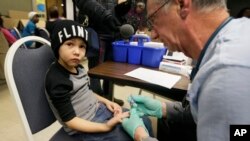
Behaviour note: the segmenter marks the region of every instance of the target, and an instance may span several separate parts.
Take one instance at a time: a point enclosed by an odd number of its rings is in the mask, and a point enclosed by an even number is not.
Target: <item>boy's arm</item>
[[[111,102],[111,101],[101,96],[100,96],[97,94],[93,92],[96,96],[98,100],[99,101],[105,104],[107,104]]]
[[[128,118],[129,116],[129,112],[126,112],[118,114],[109,120],[105,123],[101,123],[93,122],[83,119],[79,118],[80,117],[75,117],[72,119],[64,123],[70,128],[78,131],[90,133],[106,132],[110,131],[113,127],[117,125],[117,124],[122,122],[123,118]]]
[[[121,106],[120,106],[116,103],[109,100],[103,97],[99,96],[99,95],[94,93],[96,96],[98,100],[98,101],[103,102],[110,111],[116,114],[122,113],[122,109]]]
[[[109,125],[105,123],[99,123],[93,122],[83,119],[82,119],[78,117],[74,117],[74,118],[64,123],[70,128],[78,131],[91,133],[98,132],[106,132],[111,130],[113,126],[111,125]]]

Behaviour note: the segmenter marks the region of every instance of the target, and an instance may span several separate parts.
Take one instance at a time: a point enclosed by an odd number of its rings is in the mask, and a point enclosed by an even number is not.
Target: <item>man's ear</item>
[[[182,19],[186,19],[186,18],[188,15],[190,11],[190,2],[191,4],[190,0],[178,0],[178,2],[180,9],[180,16]]]

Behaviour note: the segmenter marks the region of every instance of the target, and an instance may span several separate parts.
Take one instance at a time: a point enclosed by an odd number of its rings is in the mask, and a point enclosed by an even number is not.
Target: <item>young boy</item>
[[[51,39],[52,47],[54,53],[57,60],[53,63],[51,65],[47,73],[46,80],[46,94],[52,110],[55,116],[62,125],[67,133],[80,140],[89,141],[87,140],[96,141],[102,140],[112,141],[110,140],[129,141],[133,139],[125,132],[120,124],[122,119],[129,116],[129,112],[122,112],[122,108],[117,104],[93,93],[89,88],[89,79],[85,70],[80,64],[81,59],[84,57],[87,48],[88,34],[86,30],[79,24],[70,20],[62,20],[57,22],[56,22]],[[149,120],[145,118],[146,125],[149,129],[147,130],[151,133],[151,124]]]

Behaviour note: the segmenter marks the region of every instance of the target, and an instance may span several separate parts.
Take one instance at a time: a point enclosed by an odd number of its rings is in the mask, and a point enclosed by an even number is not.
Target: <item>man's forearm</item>
[[[143,127],[138,127],[135,132],[134,139],[136,141],[159,141],[155,138],[150,137]]]
[[[162,118],[166,118],[167,112],[167,106],[165,102],[162,102]]]

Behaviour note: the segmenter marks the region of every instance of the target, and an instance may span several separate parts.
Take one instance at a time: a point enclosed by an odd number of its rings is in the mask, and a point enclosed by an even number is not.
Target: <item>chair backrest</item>
[[[45,91],[44,81],[47,70],[50,65],[54,60],[54,55],[50,46],[50,42],[40,37],[33,36],[29,36],[18,40],[12,45],[7,53],[5,63],[5,71],[6,81],[9,88],[10,92],[13,97],[17,107],[23,123],[27,137],[28,137],[29,141],[33,141],[33,134],[34,134],[47,127],[56,121],[56,120],[50,108],[46,98]],[[41,48],[29,49],[20,48],[24,42],[28,41],[34,41],[39,42],[44,44]]]
[[[50,33],[46,30],[48,29],[43,28],[39,28],[39,32],[40,36],[41,37],[50,41]]]
[[[50,36],[48,31],[44,28],[36,28],[35,32],[35,36],[41,37],[49,41],[50,41]],[[38,42],[35,43],[35,48],[40,47],[42,44]]]
[[[19,30],[15,27],[13,27],[14,30],[17,36],[17,39],[21,39],[22,37],[22,36]]]

